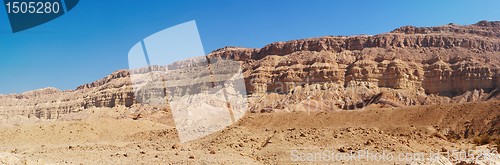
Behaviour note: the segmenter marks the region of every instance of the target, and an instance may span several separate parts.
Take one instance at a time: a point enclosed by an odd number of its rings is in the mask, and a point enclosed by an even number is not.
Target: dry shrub
[[[485,145],[490,143],[491,141],[492,143],[492,138],[488,135],[487,134],[483,134],[483,135],[478,136],[480,137],[475,137],[473,140],[473,142],[477,145]]]

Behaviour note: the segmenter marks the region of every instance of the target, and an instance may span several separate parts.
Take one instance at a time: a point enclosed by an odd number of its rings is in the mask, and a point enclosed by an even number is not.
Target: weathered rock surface
[[[227,47],[216,50],[208,55],[213,58],[228,58],[241,62],[248,94],[251,99],[251,110],[257,112],[319,110],[352,109],[362,108],[370,105],[387,107],[459,102],[471,102],[499,98],[500,77],[500,22],[481,21],[475,24],[464,26],[451,24],[437,27],[421,27],[405,26],[387,33],[371,36],[332,36],[272,43],[259,49]],[[74,90],[65,91],[49,88],[27,92],[22,94],[0,95],[0,114],[4,116],[21,115],[52,119],[71,113],[95,107],[122,107],[131,108],[138,107],[136,98],[151,97],[148,95],[159,95],[168,90],[160,86],[156,87],[157,93],[137,97],[133,90],[129,71],[120,70],[100,80],[80,86]],[[181,61],[167,67],[179,68],[190,63]],[[153,70],[164,71],[166,67],[154,66]]]

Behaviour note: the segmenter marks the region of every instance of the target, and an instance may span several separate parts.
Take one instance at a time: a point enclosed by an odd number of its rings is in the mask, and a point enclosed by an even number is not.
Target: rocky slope
[[[177,127],[144,120],[117,119],[111,116],[102,118],[99,112],[108,113],[114,110],[104,109],[88,114],[99,116],[98,121],[94,118],[68,121],[46,121],[42,120],[22,122],[15,126],[0,124],[0,162],[7,164],[164,164],[168,163],[173,164],[364,164],[368,165],[393,164],[408,164],[412,165],[433,164],[442,165],[457,164],[462,161],[470,162],[461,164],[495,165],[500,163],[500,154],[490,161],[477,158],[482,151],[496,149],[495,144],[476,146],[473,139],[479,133],[491,135],[491,139],[499,136],[500,121],[500,117],[491,114],[500,114],[500,101],[492,101],[457,104],[415,106],[396,108],[384,108],[362,111],[268,113],[249,113],[235,124],[225,129],[196,140],[185,143],[179,143]],[[344,154],[362,151],[376,154],[394,154],[395,158],[374,160],[361,157],[357,159],[310,159],[306,153],[321,153]],[[446,163],[428,162],[429,154],[448,151],[455,153],[442,158]],[[400,154],[426,154],[421,157],[396,157]],[[461,157],[459,153],[467,152],[477,157]]]
[[[231,59],[241,62],[247,91],[250,99],[250,110],[254,112],[327,110],[344,109],[356,109],[368,107],[393,107],[442,103],[456,103],[480,101],[498,98],[500,83],[500,22],[481,21],[475,24],[464,26],[451,24],[437,27],[421,27],[405,26],[387,33],[371,36],[331,36],[272,43],[259,49],[228,47],[211,52],[208,57]],[[4,118],[19,115],[38,118],[55,119],[70,113],[82,111],[86,109],[104,107],[110,108],[121,107],[135,111],[149,109],[148,105],[139,104],[130,79],[130,71],[120,70],[100,80],[81,86],[74,90],[65,91],[49,88],[18,94],[0,95],[0,113]],[[161,96],[161,91],[168,91],[167,87],[156,86],[157,95]],[[187,64],[179,62],[169,66],[182,66]],[[166,112],[168,108],[158,107]],[[160,72],[162,67],[156,67]]]

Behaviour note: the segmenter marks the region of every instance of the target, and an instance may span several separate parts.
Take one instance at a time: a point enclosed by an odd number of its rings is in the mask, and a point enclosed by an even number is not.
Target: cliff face
[[[302,109],[312,103],[326,109],[353,109],[366,106],[374,101],[392,106],[398,106],[483,100],[495,98],[500,81],[498,77],[500,60],[500,22],[492,22],[482,21],[472,25],[462,26],[452,24],[436,27],[420,27],[407,26],[396,29],[388,33],[373,36],[331,37],[333,36],[272,43],[260,49],[233,48],[231,47],[214,51],[211,56],[230,58],[243,62],[248,92],[258,96],[252,110],[273,109],[293,110]],[[380,94],[377,100],[369,100]],[[299,108],[293,107],[298,104]]]
[[[436,27],[419,27],[405,26],[384,34],[369,36],[336,37],[332,36],[273,43],[258,49],[227,47],[219,49],[209,54],[209,57],[233,59],[242,63],[247,91],[251,100],[251,110],[264,112],[278,110],[289,111],[302,110],[306,107],[316,110],[345,109],[353,109],[365,107],[372,104],[380,106],[398,106],[458,102],[478,101],[498,98],[500,83],[500,22],[482,21],[472,25],[462,26],[452,24]],[[62,115],[95,107],[115,107],[120,106],[134,108],[137,102],[131,83],[129,71],[121,70],[95,82],[83,85],[72,91],[61,91],[50,88],[18,94],[0,96],[0,113],[4,116],[18,115],[33,116],[44,118],[56,118]],[[170,66],[183,65],[182,61]],[[165,91],[160,86],[157,91]]]
[[[77,88],[79,89],[68,91],[63,91],[53,88],[48,88],[17,94],[0,96],[0,116],[8,117],[18,115],[50,119],[55,119],[67,114],[82,111],[91,108],[110,107],[125,106],[130,107],[134,102],[134,96],[129,85],[129,78],[123,75],[128,75],[128,71],[118,71],[103,79]]]

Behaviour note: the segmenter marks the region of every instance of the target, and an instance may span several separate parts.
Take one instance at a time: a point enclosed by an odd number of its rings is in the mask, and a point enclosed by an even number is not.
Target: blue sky
[[[80,0],[79,4],[70,12],[46,24],[15,34],[11,32],[5,8],[0,7],[0,94],[17,93],[50,86],[65,90],[75,88],[79,85],[97,80],[117,70],[128,68],[127,54],[131,47],[140,40],[156,32],[172,26],[192,20],[196,20],[206,53],[223,46],[237,46],[258,48],[272,42],[331,35],[377,34],[390,31],[403,25],[428,26],[444,25],[451,22],[459,24],[472,24],[482,20],[500,20],[500,1],[494,0],[463,1],[459,0],[437,1],[433,0],[413,1],[373,1],[369,0],[357,1],[313,0],[309,1],[289,0],[239,0],[230,1],[220,0],[216,1],[162,0]]]

